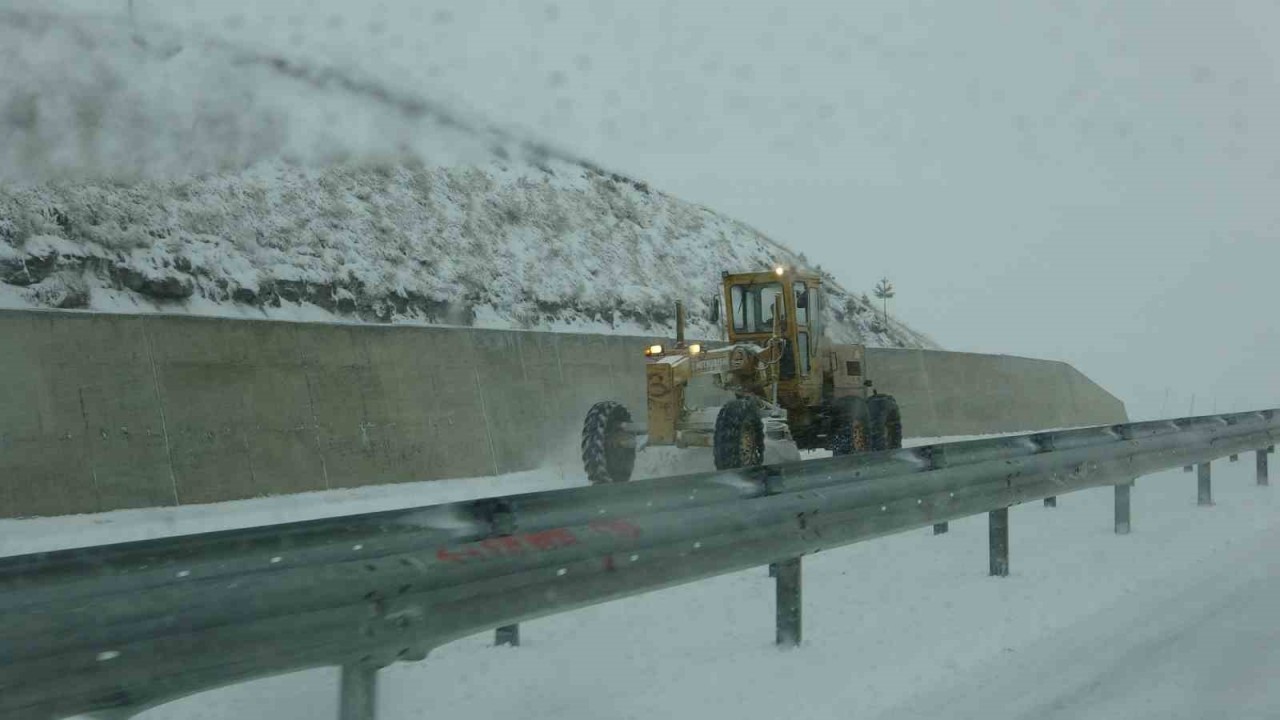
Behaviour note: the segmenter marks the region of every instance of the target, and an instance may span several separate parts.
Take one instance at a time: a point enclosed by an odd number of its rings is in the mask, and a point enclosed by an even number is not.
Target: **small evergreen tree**
[[[894,297],[894,289],[888,278],[882,278],[872,291],[877,298],[882,300],[882,304],[884,320],[883,324],[887,330],[889,326],[887,318],[887,300]]]

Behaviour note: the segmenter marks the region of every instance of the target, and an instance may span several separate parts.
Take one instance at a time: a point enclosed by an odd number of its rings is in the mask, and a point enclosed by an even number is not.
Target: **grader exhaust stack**
[[[686,342],[685,304],[676,302],[674,347],[654,343],[645,350],[647,424],[634,424],[629,410],[616,401],[598,402],[589,411],[584,422],[581,447],[585,471],[591,483],[622,482],[630,479],[638,446],[710,447],[718,470],[761,464],[767,440],[795,449],[830,449],[834,455],[901,447],[902,428],[895,398],[870,391],[864,376],[862,345],[833,345],[824,338],[824,307],[820,276],[777,267],[771,271],[723,275],[722,296],[713,303],[713,317],[719,317],[727,344],[713,348]],[[709,376],[718,388],[733,396],[718,407],[690,407],[686,401],[687,386],[697,376]]]
[[[683,348],[685,344],[685,312],[683,302],[676,301],[676,314],[675,318],[676,326],[676,348]]]

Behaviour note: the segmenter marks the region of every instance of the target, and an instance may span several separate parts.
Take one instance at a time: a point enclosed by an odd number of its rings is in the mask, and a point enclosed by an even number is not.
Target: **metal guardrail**
[[[388,512],[0,559],[0,718],[45,719],[85,713],[122,718],[182,696],[249,679],[312,667],[343,666],[341,713],[344,720],[373,718],[376,670],[398,660],[421,659],[434,647],[479,632],[503,627],[507,642],[518,642],[515,622],[769,563],[777,580],[779,644],[799,644],[801,555],[931,524],[939,533],[949,520],[985,512],[991,514],[991,574],[1008,573],[1008,507],[1091,487],[1116,485],[1116,532],[1128,532],[1128,487],[1139,475],[1199,464],[1199,500],[1211,503],[1209,461],[1257,449],[1258,483],[1266,484],[1267,455],[1280,435],[1280,409],[1002,437],[755,468],[520,495]]]

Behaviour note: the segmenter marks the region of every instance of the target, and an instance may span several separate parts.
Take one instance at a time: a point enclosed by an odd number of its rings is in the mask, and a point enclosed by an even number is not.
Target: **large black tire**
[[[830,443],[833,456],[839,456],[872,451],[872,422],[867,402],[859,397],[844,397],[836,400],[832,421],[833,425],[830,430]]]
[[[889,395],[874,395],[868,401],[871,423],[871,441],[872,449],[877,450],[897,449],[902,447],[902,424],[900,411],[896,399]]]
[[[720,470],[757,466],[763,462],[764,444],[763,424],[756,401],[749,398],[737,398],[724,405],[717,414],[713,444],[715,467]]]
[[[634,467],[636,452],[634,442],[628,443],[627,433],[623,429],[623,424],[630,422],[631,416],[627,409],[619,403],[611,401],[602,401],[592,406],[586,416],[583,427],[581,445],[584,468],[590,484],[599,484],[629,481]]]

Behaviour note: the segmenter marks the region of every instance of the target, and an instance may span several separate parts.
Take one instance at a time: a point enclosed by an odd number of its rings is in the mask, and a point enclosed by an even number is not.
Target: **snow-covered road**
[[[1220,554],[1218,571],[1169,582],[1160,592],[1147,593],[1138,601],[1123,601],[1050,634],[1029,649],[987,664],[963,675],[954,685],[909,702],[884,715],[884,719],[937,718],[996,720],[1066,720],[1079,718],[1129,720],[1197,720],[1216,717],[1272,719],[1280,715],[1280,591],[1280,528],[1274,528]]]
[[[1011,577],[986,577],[986,519],[957,520],[943,537],[921,530],[821,553],[805,559],[804,647],[781,653],[773,645],[773,587],[762,567],[523,624],[521,649],[494,648],[488,633],[440,647],[425,662],[394,665],[381,673],[381,720],[514,718],[568,720],[665,718],[697,720],[975,718],[1175,718],[1280,716],[1280,683],[1269,683],[1280,663],[1272,649],[1280,617],[1280,562],[1270,551],[1280,545],[1280,489],[1254,486],[1251,457],[1214,463],[1214,508],[1195,506],[1195,475],[1174,471],[1141,478],[1133,492],[1133,535],[1113,536],[1110,488],[1063,496],[1055,510],[1029,504],[1011,510]],[[484,492],[516,492],[573,483],[530,473],[500,478],[354,490],[205,507],[139,511],[47,520],[0,521],[0,555],[49,547],[103,542],[456,499]],[[316,720],[335,716],[337,671],[318,669],[247,683],[176,701],[143,714],[143,720]]]

